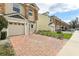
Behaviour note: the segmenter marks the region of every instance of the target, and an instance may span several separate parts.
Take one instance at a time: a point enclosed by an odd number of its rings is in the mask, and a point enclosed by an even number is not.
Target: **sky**
[[[49,3],[51,4],[47,3],[49,4],[43,3],[37,3],[38,7],[40,8],[39,13],[41,13],[41,14],[48,11],[49,12],[49,16],[50,16],[54,15],[58,17],[64,21],[67,22],[71,22],[69,21],[76,19],[74,18],[79,17],[79,5],[75,4],[63,3]]]

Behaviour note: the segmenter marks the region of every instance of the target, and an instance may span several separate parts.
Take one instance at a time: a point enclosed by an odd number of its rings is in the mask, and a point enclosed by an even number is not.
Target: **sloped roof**
[[[54,19],[56,20],[69,26],[69,24],[63,21],[56,16],[54,15],[49,17],[51,18],[50,19],[53,20],[52,18],[56,18]]]
[[[48,16],[49,12],[46,12],[42,13],[42,15],[44,15]]]

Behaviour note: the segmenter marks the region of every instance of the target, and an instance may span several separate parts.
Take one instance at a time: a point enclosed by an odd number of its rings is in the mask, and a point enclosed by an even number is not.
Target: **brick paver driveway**
[[[63,41],[63,44],[61,40],[57,40],[57,39],[45,36],[39,35],[32,34],[34,35],[26,36],[22,35],[20,36],[16,36],[10,37],[10,40],[12,44],[15,51],[16,55],[23,56],[44,56],[49,55],[47,56],[56,55],[66,42]]]

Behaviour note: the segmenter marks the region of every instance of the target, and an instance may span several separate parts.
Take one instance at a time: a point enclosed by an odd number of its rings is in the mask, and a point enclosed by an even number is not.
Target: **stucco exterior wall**
[[[50,21],[48,16],[44,15],[38,14],[38,18],[37,25],[37,30],[50,30],[49,25],[48,27],[49,21]]]
[[[34,3],[30,3],[29,5],[29,3],[25,3],[24,6],[25,12],[25,16],[28,20],[33,21],[39,20],[38,19],[38,10],[39,10],[37,6],[36,8],[36,3],[34,6]],[[32,14],[31,16],[29,13],[30,11]]]
[[[13,4],[11,3],[5,3],[5,14],[13,13],[14,12],[12,6],[13,8]]]
[[[50,26],[49,24],[50,30],[55,32],[55,24],[51,24]]]
[[[30,23],[30,29],[30,33],[34,33],[36,30],[36,23]],[[33,29],[31,26],[31,25],[33,25]]]
[[[20,15],[21,13],[24,17],[25,15],[25,10],[23,5],[21,3],[20,5]]]
[[[4,14],[5,12],[5,4],[1,3],[0,4],[0,14]]]

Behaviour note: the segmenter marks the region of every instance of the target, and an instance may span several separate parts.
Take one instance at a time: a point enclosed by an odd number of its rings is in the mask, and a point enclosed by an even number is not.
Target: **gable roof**
[[[24,23],[25,22],[25,18],[19,14],[17,13],[12,13],[8,14],[5,14],[4,16],[7,20],[7,21],[11,22],[15,22]]]
[[[50,16],[48,15],[49,13],[50,12],[45,12],[41,14],[43,15]]]

